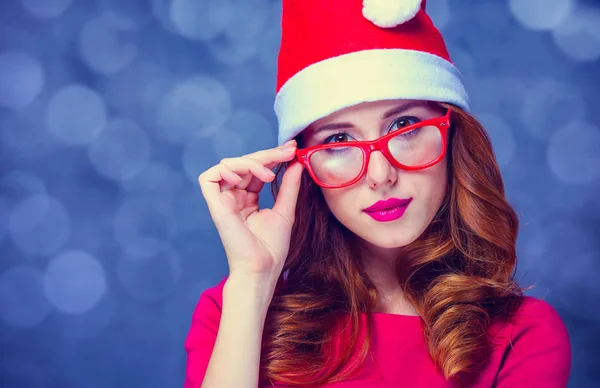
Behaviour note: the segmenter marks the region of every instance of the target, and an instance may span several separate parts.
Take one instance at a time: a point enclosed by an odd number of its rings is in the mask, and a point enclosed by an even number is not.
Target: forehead
[[[442,107],[437,103],[420,100],[400,99],[393,99],[391,100],[383,100],[371,102],[365,102],[338,110],[314,122],[305,129],[301,135],[305,137],[315,133],[319,128],[329,124],[342,123],[358,124],[362,122],[366,122],[383,119],[388,115],[395,115],[400,114],[405,111],[419,111],[423,113],[436,113],[440,112]]]

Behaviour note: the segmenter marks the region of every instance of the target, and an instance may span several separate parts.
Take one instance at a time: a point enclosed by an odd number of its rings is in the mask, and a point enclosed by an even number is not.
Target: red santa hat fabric
[[[468,97],[462,82],[462,76],[450,59],[443,38],[425,11],[426,0],[283,0],[282,35],[278,64],[276,95],[274,107],[279,123],[278,143],[282,144],[291,139],[313,122],[338,110],[363,102],[390,99],[417,99],[451,103],[469,111]]]

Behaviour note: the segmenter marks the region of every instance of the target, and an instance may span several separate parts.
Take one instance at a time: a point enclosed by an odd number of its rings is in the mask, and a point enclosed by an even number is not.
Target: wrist
[[[271,302],[275,289],[277,278],[273,279],[261,277],[242,275],[237,275],[231,274],[226,281],[224,285],[223,292],[224,306],[227,300],[234,301],[236,305],[244,304],[244,305],[266,312]]]

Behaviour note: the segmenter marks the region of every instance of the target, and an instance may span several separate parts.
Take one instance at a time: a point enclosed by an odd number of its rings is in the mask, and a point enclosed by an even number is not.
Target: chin
[[[354,231],[354,233],[368,243],[381,248],[387,249],[400,248],[408,245],[414,242],[422,233],[422,231],[412,228],[408,231],[401,227],[399,228],[391,228],[384,230],[378,230],[378,228],[369,228],[368,230]]]

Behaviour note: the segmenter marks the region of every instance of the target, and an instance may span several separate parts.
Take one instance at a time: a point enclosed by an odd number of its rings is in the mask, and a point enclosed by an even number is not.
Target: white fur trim
[[[468,98],[462,82],[462,76],[456,67],[448,61],[435,55],[419,51],[398,49],[378,49],[361,51],[327,59],[309,66],[296,74],[283,85],[275,98],[274,107],[279,123],[278,143],[282,144],[291,139],[313,122],[343,108],[355,105],[362,102],[390,99],[417,99],[451,103],[469,111]]]
[[[363,0],[363,16],[378,26],[384,28],[388,28],[397,26],[413,18],[418,12],[421,6],[421,0]]]

